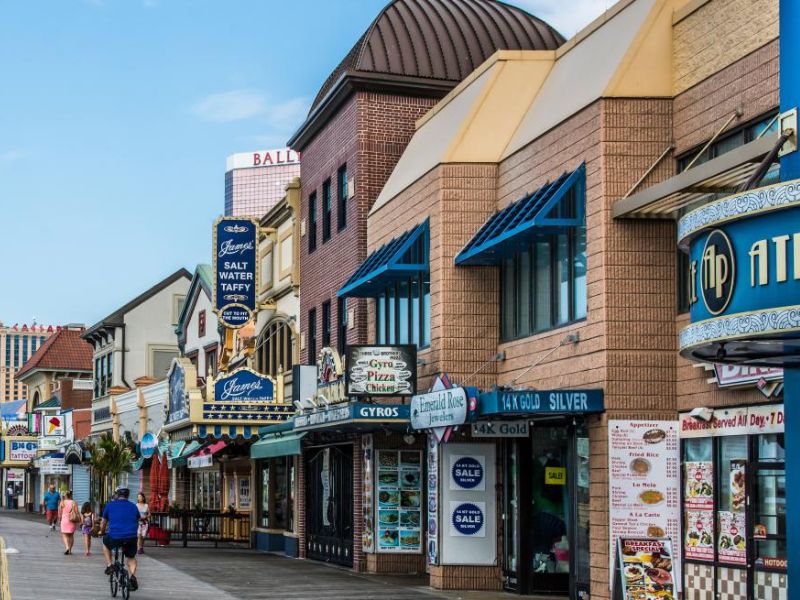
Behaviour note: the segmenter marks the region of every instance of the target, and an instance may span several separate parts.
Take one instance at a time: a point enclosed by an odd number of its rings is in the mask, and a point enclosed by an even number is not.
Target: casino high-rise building
[[[61,327],[43,326],[38,324],[5,326],[0,322],[0,402],[12,401],[27,398],[26,386],[16,380],[16,374],[19,370],[36,351],[56,331]]]
[[[288,148],[266,150],[234,154],[227,157],[225,180],[225,216],[245,216],[260,218],[284,197],[286,185],[294,178],[300,176],[300,154]]]

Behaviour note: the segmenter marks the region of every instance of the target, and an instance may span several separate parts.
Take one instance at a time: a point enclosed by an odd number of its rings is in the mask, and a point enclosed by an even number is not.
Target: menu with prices
[[[617,568],[616,579],[619,585],[619,590],[616,597],[625,600],[648,600],[657,598],[661,600],[672,600],[677,597],[675,584],[678,580],[675,570],[679,562],[673,554],[670,539],[630,538],[618,538],[617,549]]]
[[[421,469],[422,452],[415,450],[378,450],[376,464],[377,475],[375,479],[378,499],[377,516],[377,552],[404,552],[419,553],[422,549],[422,492]]]
[[[680,549],[680,497],[678,421],[629,421],[609,421],[609,484],[610,556],[612,562],[616,543],[619,538],[668,538],[676,541],[676,550]],[[675,557],[676,586],[680,589],[680,557]]]
[[[718,561],[731,564],[747,564],[746,555],[746,535],[745,516],[743,512],[720,511],[718,513],[719,526],[718,547]]]
[[[704,461],[700,462],[685,462],[684,501],[685,507],[689,510],[713,510],[713,463],[709,461]]]

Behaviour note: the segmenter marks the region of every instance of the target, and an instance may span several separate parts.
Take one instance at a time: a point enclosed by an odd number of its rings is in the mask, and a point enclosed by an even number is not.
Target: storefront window
[[[261,462],[260,526],[266,528],[293,530],[294,478],[294,458],[289,456],[266,460]]]
[[[191,473],[191,496],[190,500],[193,509],[200,510],[219,510],[221,507],[221,474],[217,471],[199,471]]]
[[[261,492],[260,521],[260,526],[266,528],[270,527],[269,517],[270,513],[269,508],[270,471],[270,461],[263,461],[261,464],[261,482],[262,488]]]
[[[786,507],[784,455],[784,434],[768,434],[757,436],[757,457],[758,463],[756,467],[753,537],[755,541],[755,561],[757,565],[767,568],[785,567],[787,557],[786,546]]]

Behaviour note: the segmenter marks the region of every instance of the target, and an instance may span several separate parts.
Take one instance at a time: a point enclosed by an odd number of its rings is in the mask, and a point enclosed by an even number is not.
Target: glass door
[[[520,482],[519,478],[520,442],[516,440],[506,440],[504,450],[504,503],[503,510],[504,570],[505,586],[507,590],[519,591],[519,575],[518,571],[520,543],[519,528],[520,516],[519,512],[520,504]]]
[[[530,543],[530,592],[535,593],[568,593],[570,588],[570,541],[573,537],[571,529],[573,511],[571,502],[570,481],[574,476],[570,446],[570,428],[566,425],[537,425],[532,429],[530,470],[526,473],[530,480],[530,502],[527,509],[530,513],[528,532]]]
[[[754,498],[753,521],[754,565],[757,570],[784,572],[787,566],[786,529],[785,472],[784,434],[758,435],[756,453],[757,461],[753,494]]]

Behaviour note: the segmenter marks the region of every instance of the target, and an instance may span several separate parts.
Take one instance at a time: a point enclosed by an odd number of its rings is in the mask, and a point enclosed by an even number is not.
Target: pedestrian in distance
[[[72,495],[71,491],[66,491],[60,507],[60,527],[65,548],[64,555],[71,555],[74,543],[74,534],[81,519],[76,502],[72,499]]]
[[[46,493],[44,494],[43,501],[45,512],[47,522],[51,531],[55,531],[59,508],[61,501],[61,497],[54,484],[50,484]]]
[[[149,528],[149,519],[150,515],[149,506],[146,501],[146,498],[144,494],[140,492],[137,496],[137,500],[136,505],[139,512],[139,521],[137,541],[138,541],[138,554],[145,554],[144,544]]]
[[[6,508],[9,510],[13,509],[13,502],[15,491],[13,482],[9,482],[6,488]]]
[[[85,554],[87,557],[91,555],[91,541],[92,535],[95,525],[95,516],[90,503],[86,502],[82,505],[81,512],[81,532],[84,540]]]

